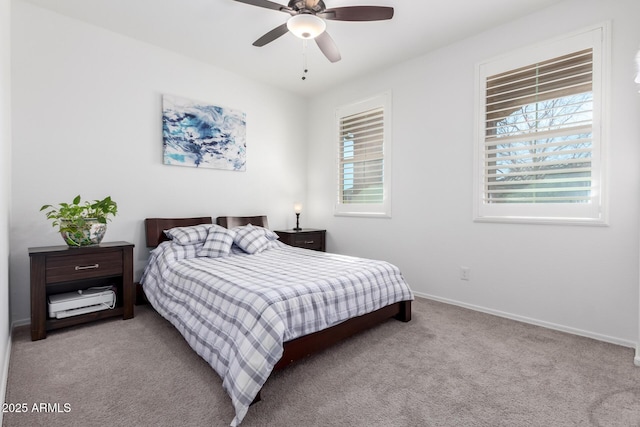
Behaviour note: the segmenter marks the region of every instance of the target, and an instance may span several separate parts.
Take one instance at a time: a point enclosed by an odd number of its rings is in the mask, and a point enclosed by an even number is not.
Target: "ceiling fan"
[[[261,47],[275,40],[290,31],[299,38],[306,39],[315,39],[316,43],[324,55],[332,62],[337,62],[342,58],[334,41],[325,30],[326,26],[324,19],[340,21],[370,21],[387,20],[393,17],[394,11],[393,7],[375,6],[350,6],[327,9],[323,0],[290,0],[287,6],[267,0],[235,0],[235,1],[269,9],[280,11],[291,15],[287,22],[268,32],[254,42],[254,46]]]

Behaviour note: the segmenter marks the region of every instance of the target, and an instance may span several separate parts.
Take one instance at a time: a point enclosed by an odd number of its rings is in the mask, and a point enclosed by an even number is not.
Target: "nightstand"
[[[291,246],[320,251],[325,251],[325,242],[326,230],[304,228],[300,231],[292,230],[278,230],[274,232],[278,234],[280,241]]]
[[[133,244],[126,242],[109,242],[94,246],[81,247],[55,246],[29,248],[30,264],[31,312],[31,339],[36,340],[46,338],[47,331],[105,318],[122,316],[123,319],[134,318],[134,308],[135,290],[133,284]],[[116,304],[115,308],[62,318],[47,318],[47,302],[49,295],[76,291],[101,286],[113,286],[116,292]]]

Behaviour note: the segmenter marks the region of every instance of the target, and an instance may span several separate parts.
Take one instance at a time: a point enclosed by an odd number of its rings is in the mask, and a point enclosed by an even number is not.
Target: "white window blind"
[[[583,220],[601,220],[600,204],[602,187],[599,137],[595,125],[599,123],[599,92],[600,66],[595,61],[601,57],[594,44],[576,49],[575,43],[570,43],[571,51],[496,73],[482,76],[483,97],[482,136],[480,155],[481,190],[479,196],[480,213],[508,217]],[[594,41],[591,34],[586,40]]]
[[[486,106],[485,173],[486,180],[485,203],[549,203],[562,202],[589,203],[592,191],[591,168],[593,103],[592,88],[592,49],[582,51],[487,78]]]
[[[342,184],[339,188],[339,195],[341,203],[380,203],[383,199],[383,160],[384,112],[382,108],[378,108],[342,118],[340,122],[340,150],[339,154],[340,164],[340,179]]]
[[[336,212],[338,214],[368,215],[389,216],[388,203],[389,198],[388,189],[388,117],[390,113],[386,107],[388,95],[381,96],[337,109],[338,131],[338,149],[337,174],[338,178]]]

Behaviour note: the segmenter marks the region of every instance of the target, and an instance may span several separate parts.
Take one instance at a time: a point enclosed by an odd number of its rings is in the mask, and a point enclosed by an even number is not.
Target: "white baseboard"
[[[582,330],[570,327],[514,314],[465,303],[418,292],[414,292],[415,295],[421,297],[469,309],[521,322],[543,327],[550,329],[568,333],[618,345],[630,348],[636,348],[636,355],[634,361],[636,365],[640,366],[640,343],[635,342]]]
[[[27,318],[25,319],[13,321],[11,325],[11,329],[12,331],[19,327],[27,325],[30,325],[30,318]]]

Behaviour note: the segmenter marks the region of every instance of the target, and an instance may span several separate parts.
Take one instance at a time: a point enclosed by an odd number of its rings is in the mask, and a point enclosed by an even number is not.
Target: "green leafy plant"
[[[88,240],[86,231],[92,222],[96,221],[101,224],[105,224],[112,219],[109,217],[117,215],[117,203],[108,196],[101,200],[86,201],[82,204],[81,196],[77,195],[71,203],[61,202],[57,206],[49,205],[45,205],[40,208],[40,211],[46,211],[45,216],[52,221],[52,227],[58,227],[65,240],[69,245],[76,246],[81,246],[95,243]]]

